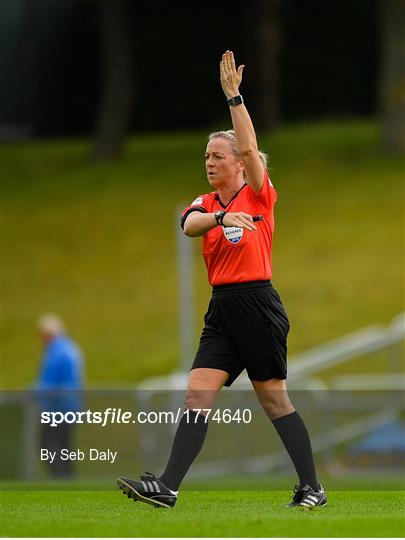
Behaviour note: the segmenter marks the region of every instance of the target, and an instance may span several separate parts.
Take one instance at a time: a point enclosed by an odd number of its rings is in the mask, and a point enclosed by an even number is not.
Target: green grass
[[[157,509],[125,499],[117,492],[95,491],[6,491],[2,493],[2,536],[106,537],[254,537],[389,537],[400,537],[405,534],[404,509],[404,492],[370,491],[329,491],[329,506],[310,512],[282,508],[289,499],[291,493],[279,491],[183,491],[175,508],[171,510]]]
[[[3,145],[0,150],[5,205],[3,243],[4,268],[2,276],[4,306],[2,383],[7,388],[19,388],[31,383],[37,372],[41,349],[35,334],[35,320],[43,311],[56,311],[64,317],[71,332],[85,351],[88,383],[99,385],[132,384],[143,378],[172,371],[178,365],[177,290],[175,243],[175,214],[177,205],[187,203],[208,190],[202,160],[206,133],[188,133],[131,137],[125,156],[119,163],[94,164],[89,161],[90,141],[66,140]],[[387,322],[403,308],[403,159],[386,156],[380,151],[378,126],[374,122],[361,120],[287,127],[271,136],[260,137],[260,146],[271,154],[272,177],[279,194],[273,256],[274,282],[284,301],[291,321],[289,348],[291,354],[376,322]],[[196,239],[196,340],[210,293]]]

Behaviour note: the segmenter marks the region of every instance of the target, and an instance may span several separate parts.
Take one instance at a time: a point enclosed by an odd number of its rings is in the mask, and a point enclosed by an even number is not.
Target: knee
[[[190,409],[201,408],[200,405],[200,400],[201,398],[199,394],[201,394],[196,390],[187,390],[187,391],[184,398],[184,405],[185,409]]]
[[[210,409],[214,403],[217,391],[198,390],[194,389],[187,389],[184,400],[184,405],[186,409]],[[203,412],[200,414],[204,414]]]
[[[272,394],[268,394],[259,396],[259,400],[264,411],[269,418],[273,420],[280,417],[295,411],[286,393],[278,393]]]

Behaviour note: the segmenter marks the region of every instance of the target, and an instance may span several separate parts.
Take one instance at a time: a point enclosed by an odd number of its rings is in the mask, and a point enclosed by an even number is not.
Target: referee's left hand
[[[239,95],[239,87],[241,83],[242,79],[243,70],[245,66],[243,64],[236,69],[235,63],[234,56],[232,51],[226,51],[222,56],[222,60],[220,63],[220,79],[222,88],[227,98],[235,97],[235,96]]]
[[[230,212],[225,214],[222,223],[224,226],[229,227],[234,226],[243,228],[243,229],[252,231],[257,230],[256,226],[253,224],[253,220],[252,216],[246,213],[242,212]]]

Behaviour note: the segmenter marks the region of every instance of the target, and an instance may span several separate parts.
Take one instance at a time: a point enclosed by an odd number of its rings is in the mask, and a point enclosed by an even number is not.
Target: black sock
[[[305,424],[298,413],[295,410],[294,412],[271,421],[272,422],[291,459],[299,477],[301,487],[307,484],[317,492],[319,488],[319,484],[317,479],[310,440]]]
[[[208,426],[205,416],[198,414],[191,410],[184,414],[180,422],[175,435],[171,452],[166,468],[160,479],[169,489],[177,491],[182,481],[201,449],[205,439]]]

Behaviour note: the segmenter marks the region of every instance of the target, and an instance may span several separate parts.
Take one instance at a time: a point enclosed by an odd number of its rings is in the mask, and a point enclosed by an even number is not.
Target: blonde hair
[[[52,313],[48,313],[43,315],[39,318],[37,322],[37,326],[40,331],[48,333],[53,336],[57,336],[65,333],[66,329],[64,324],[62,320],[58,315]]]
[[[229,141],[232,153],[236,158],[241,159],[241,157],[237,141],[234,130],[228,130],[224,131],[220,131],[211,133],[208,137],[208,143],[214,139],[218,138],[222,138]],[[259,150],[259,156],[264,168],[267,169],[268,167],[268,155],[265,153]],[[243,175],[246,180],[245,173],[244,171]]]

